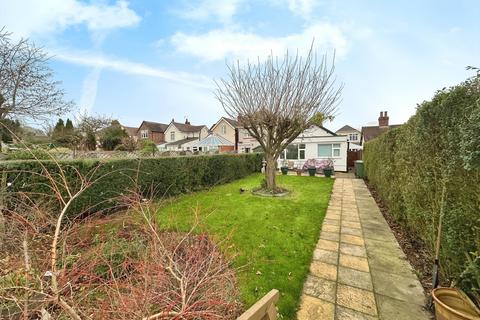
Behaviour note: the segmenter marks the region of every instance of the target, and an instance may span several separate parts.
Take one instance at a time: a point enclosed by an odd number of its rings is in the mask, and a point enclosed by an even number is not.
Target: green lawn
[[[200,210],[201,224],[200,228],[218,240],[227,239],[222,245],[228,254],[234,254],[234,266],[239,268],[238,275],[241,296],[247,307],[251,305],[274,287],[281,292],[279,311],[286,319],[293,319],[295,314],[303,283],[305,279],[329,200],[334,179],[290,176],[278,176],[278,183],[292,191],[289,196],[282,198],[269,198],[252,195],[250,190],[259,185],[263,177],[259,173],[246,178],[202,192],[182,196],[167,201],[160,209],[161,219],[168,226],[184,230],[188,229],[193,217],[193,211],[197,206]],[[239,190],[242,187],[249,190],[242,195]]]

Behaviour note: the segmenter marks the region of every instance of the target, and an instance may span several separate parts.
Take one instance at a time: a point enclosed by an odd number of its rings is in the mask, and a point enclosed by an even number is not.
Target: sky
[[[234,62],[261,61],[270,54],[282,57],[287,50],[304,56],[313,41],[317,55],[327,54],[332,59],[334,51],[336,82],[344,86],[335,119],[324,126],[334,131],[346,124],[355,127],[376,123],[380,111],[388,111],[391,124],[403,123],[413,114],[418,103],[431,99],[436,90],[459,83],[473,74],[465,66],[480,66],[480,0],[418,0],[414,1],[352,0],[333,1],[319,0],[201,0],[195,1],[127,0],[0,0],[0,22],[15,38],[28,37],[52,56],[49,63],[70,99],[76,103],[77,111],[110,116],[129,126],[139,126],[142,120],[169,123],[172,119],[211,126],[225,113],[214,95],[215,81],[227,77],[227,64]]]

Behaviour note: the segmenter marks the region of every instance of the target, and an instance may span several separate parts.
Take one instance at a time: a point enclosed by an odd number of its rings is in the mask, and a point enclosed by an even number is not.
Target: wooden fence
[[[236,320],[277,320],[277,310],[276,305],[279,299],[279,290],[273,289],[257,302]]]

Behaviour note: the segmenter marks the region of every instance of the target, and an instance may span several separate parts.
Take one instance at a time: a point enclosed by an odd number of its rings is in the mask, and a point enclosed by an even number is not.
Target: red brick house
[[[137,134],[138,140],[147,139],[151,140],[157,144],[165,143],[165,131],[169,125],[167,124],[147,121],[143,121],[137,130]]]
[[[383,133],[391,129],[393,129],[401,126],[401,124],[397,124],[391,125],[389,123],[389,118],[387,112],[388,111],[381,111],[378,120],[378,126],[366,126],[362,127],[361,132],[361,140],[360,144],[363,145],[364,143],[377,137]]]

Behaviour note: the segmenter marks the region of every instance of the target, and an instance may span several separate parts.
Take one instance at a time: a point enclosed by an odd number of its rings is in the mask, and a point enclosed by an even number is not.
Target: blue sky
[[[380,111],[388,110],[391,123],[404,123],[415,111],[417,103],[430,99],[437,89],[458,83],[473,74],[465,69],[466,65],[480,66],[480,0],[371,1],[269,0],[258,1],[236,0],[163,1],[159,0],[103,1],[55,0],[0,0],[0,23],[16,37],[29,37],[52,54],[51,65],[70,98],[75,101],[79,109],[116,118],[126,125],[138,126],[142,120],[168,122],[173,118],[181,122],[186,116],[192,123],[211,125],[225,113],[213,96],[214,80],[227,76],[225,62],[263,58],[271,52],[280,56],[288,49],[304,54],[314,38],[318,53],[336,51],[336,73],[338,81],[345,85],[335,120],[325,125],[333,131],[346,124],[358,127],[376,121]]]

